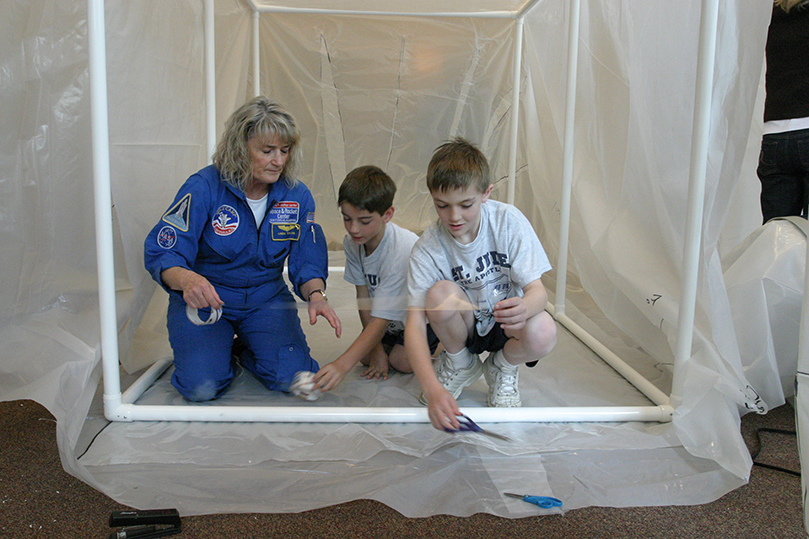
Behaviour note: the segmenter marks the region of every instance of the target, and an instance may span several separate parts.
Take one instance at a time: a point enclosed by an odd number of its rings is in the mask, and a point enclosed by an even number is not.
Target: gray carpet
[[[554,539],[559,538],[708,538],[761,539],[804,538],[800,478],[781,471],[754,466],[749,484],[712,503],[698,506],[656,507],[622,509],[594,507],[570,511],[562,515],[542,516],[512,520],[481,514],[466,518],[439,516],[421,519],[407,519],[381,503],[362,500],[298,514],[249,514],[184,517],[182,534],[172,536],[181,539],[280,538],[479,538],[492,539],[501,537]],[[109,537],[108,517],[111,511],[128,509],[71,476],[62,469],[55,440],[55,421],[48,411],[36,403],[27,401],[0,402],[0,538],[28,538],[81,539]],[[796,436],[762,431],[758,462],[791,470],[799,470]],[[794,410],[786,404],[764,416],[749,414],[742,419],[742,432],[752,453],[758,449],[757,432],[760,428],[794,430]]]

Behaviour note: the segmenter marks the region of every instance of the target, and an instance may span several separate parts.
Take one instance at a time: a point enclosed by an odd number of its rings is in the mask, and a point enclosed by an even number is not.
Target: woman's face
[[[276,135],[267,135],[263,136],[256,136],[249,139],[247,143],[252,167],[253,184],[263,184],[268,185],[277,182],[283,171],[289,155],[290,145],[283,143]]]

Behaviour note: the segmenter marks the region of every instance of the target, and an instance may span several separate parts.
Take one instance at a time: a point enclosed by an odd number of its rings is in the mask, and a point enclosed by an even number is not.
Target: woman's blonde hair
[[[251,180],[253,171],[247,142],[254,137],[277,137],[283,145],[289,145],[289,152],[282,176],[283,180],[291,187],[297,183],[297,176],[300,160],[300,150],[299,146],[300,134],[294,118],[279,104],[263,96],[258,96],[247,102],[234,112],[226,122],[225,130],[212,157],[213,163],[220,173],[222,180],[244,191]]]
[[[800,8],[809,5],[809,0],[774,0],[775,5],[781,8],[788,13],[792,9],[796,7]]]

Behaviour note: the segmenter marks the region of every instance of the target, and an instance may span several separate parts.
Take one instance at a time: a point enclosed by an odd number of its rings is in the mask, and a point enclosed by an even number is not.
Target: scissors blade
[[[488,436],[504,441],[510,442],[513,441],[512,439],[504,435],[503,435],[483,429],[481,429],[481,433]]]
[[[493,432],[484,429],[475,423],[472,419],[465,415],[460,416],[464,419],[470,431],[479,433],[504,441],[511,442],[511,439],[503,435]]]

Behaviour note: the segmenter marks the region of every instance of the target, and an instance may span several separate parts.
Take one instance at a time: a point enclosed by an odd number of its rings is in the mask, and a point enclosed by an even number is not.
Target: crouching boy
[[[416,244],[410,258],[408,285],[409,302],[405,336],[407,355],[422,388],[420,401],[427,405],[431,423],[436,429],[458,428],[459,409],[456,400],[463,390],[483,374],[488,385],[488,405],[503,407],[521,406],[518,384],[518,368],[522,363],[531,366],[551,351],[556,342],[556,324],[546,310],[547,294],[540,278],[551,266],[539,240],[526,217],[514,206],[489,199],[493,187],[487,161],[481,151],[465,140],[459,138],[437,147],[428,166],[427,183],[439,220],[429,227]],[[444,347],[434,370],[429,352],[426,329],[428,322]],[[478,356],[483,352],[490,352],[483,363]]]
[[[334,361],[326,365],[315,375],[316,387],[324,391],[332,390],[339,385],[351,369],[359,362],[368,367],[362,373],[366,378],[387,379],[390,368],[406,373],[412,372],[404,347],[404,326],[407,302],[407,271],[410,252],[419,236],[391,222],[394,212],[393,202],[396,190],[394,182],[384,171],[374,166],[362,166],[351,171],[340,186],[338,194],[338,203],[347,234],[343,242],[346,260],[345,279],[355,285],[363,330],[349,348]],[[438,344],[437,338],[429,331],[432,352]]]

